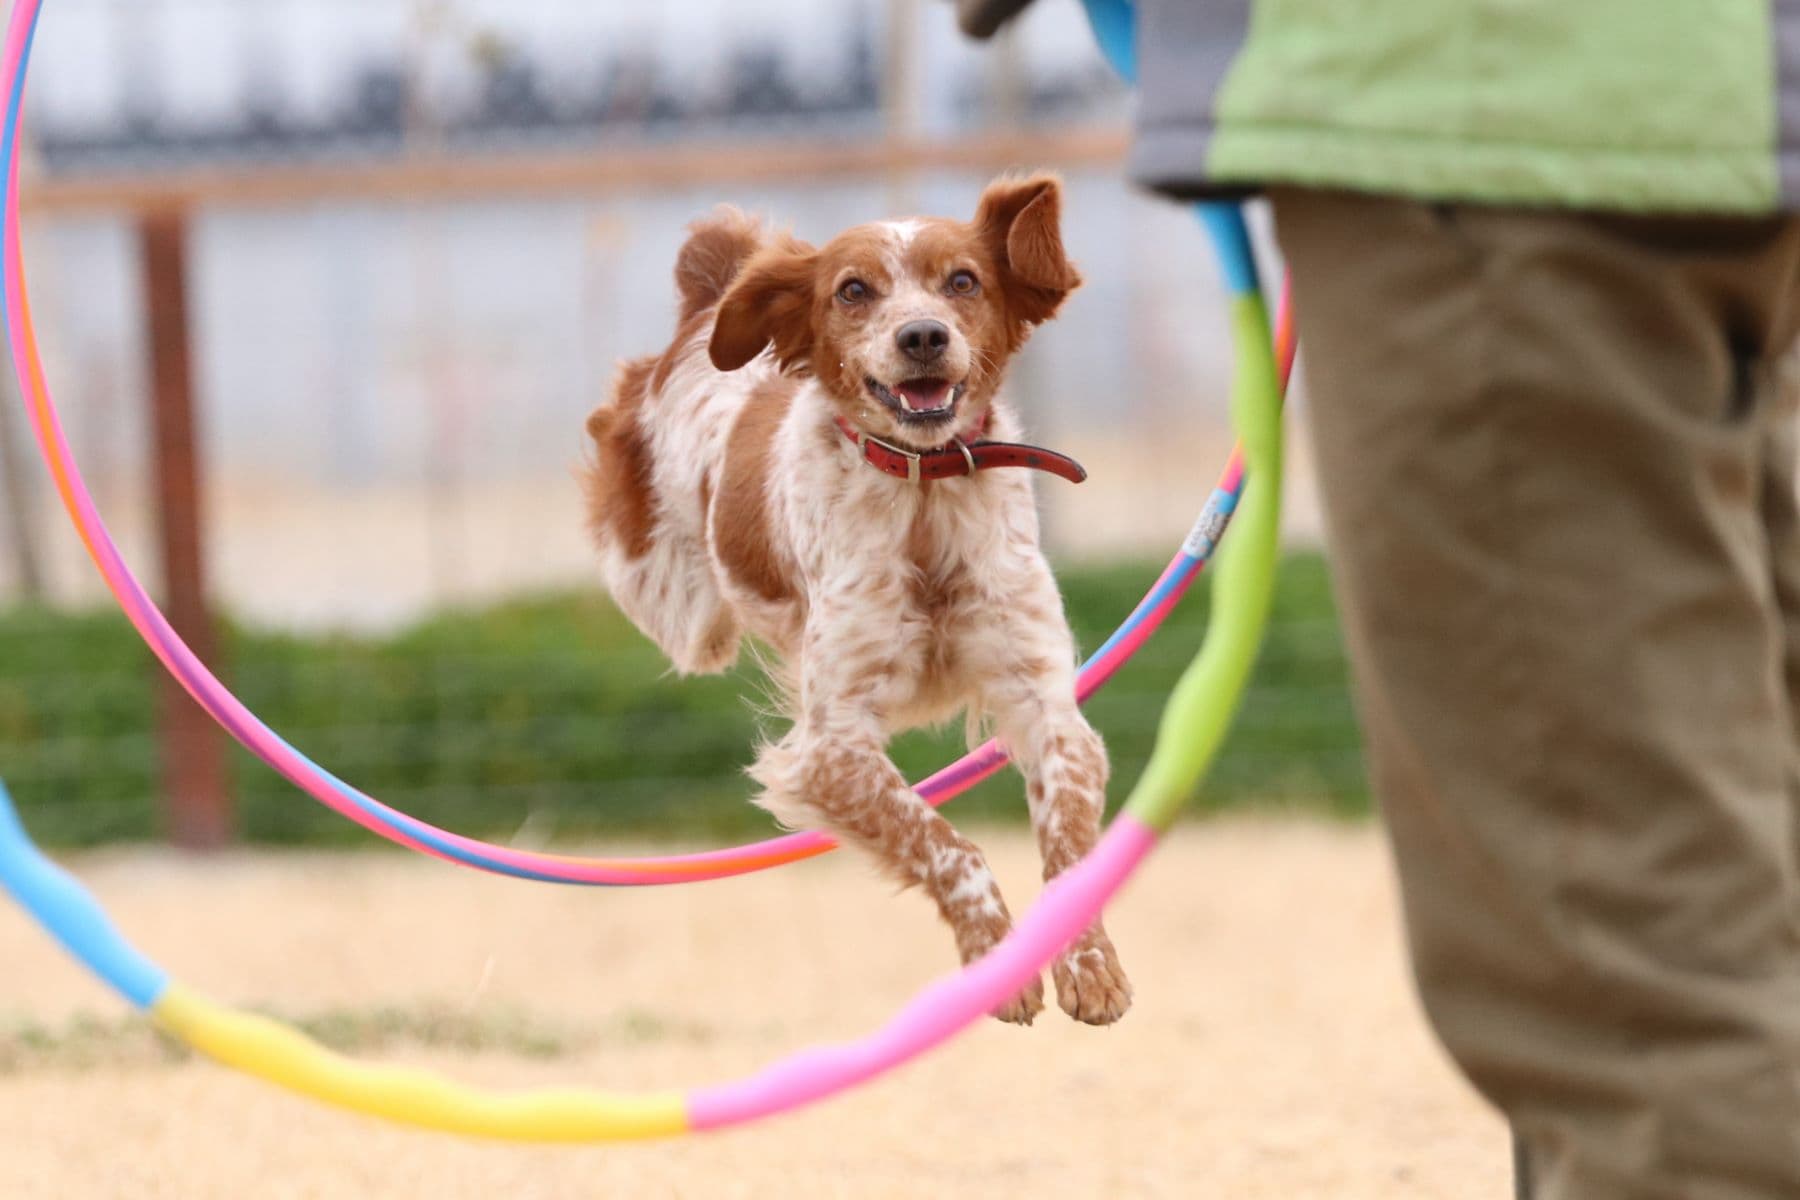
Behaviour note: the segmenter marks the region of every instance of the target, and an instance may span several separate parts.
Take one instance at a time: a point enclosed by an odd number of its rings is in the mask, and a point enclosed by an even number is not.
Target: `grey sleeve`
[[[991,37],[1007,22],[1019,14],[1033,0],[956,0],[959,24],[963,31],[972,37],[984,39]]]

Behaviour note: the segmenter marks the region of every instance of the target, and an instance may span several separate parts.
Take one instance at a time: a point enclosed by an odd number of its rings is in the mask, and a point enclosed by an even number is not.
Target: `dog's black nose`
[[[946,325],[936,320],[917,320],[904,325],[896,332],[896,341],[901,351],[914,361],[924,364],[933,362],[942,356],[949,344],[950,332]]]

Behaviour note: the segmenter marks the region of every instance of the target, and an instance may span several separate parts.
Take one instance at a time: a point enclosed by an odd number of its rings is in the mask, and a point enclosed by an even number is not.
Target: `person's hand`
[[[1032,0],[955,0],[959,25],[964,32],[973,37],[983,39],[989,38],[1027,6]]]

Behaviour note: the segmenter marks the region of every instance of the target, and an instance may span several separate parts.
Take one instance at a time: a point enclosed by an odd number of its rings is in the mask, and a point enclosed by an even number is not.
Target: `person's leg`
[[[1794,739],[1781,665],[1784,644],[1763,505],[1765,426],[1750,384],[1755,360],[1784,337],[1781,299],[1795,287],[1800,233],[1789,221],[1632,221],[1295,192],[1276,196],[1277,229],[1295,276],[1318,470],[1373,777],[1396,852],[1416,976],[1434,1028],[1465,1073],[1511,1120],[1526,1151],[1536,1200],[1763,1200],[1800,1194],[1800,886],[1790,774]]]
[[[1525,1143],[1515,1131],[1512,1136],[1512,1163],[1514,1194],[1514,1200],[1535,1200],[1531,1163]]]
[[[1791,805],[1800,814],[1800,427],[1800,347],[1795,347],[1770,371],[1763,495],[1764,526],[1768,536],[1771,573],[1783,617],[1786,697],[1791,731],[1790,744],[1789,792]],[[1800,818],[1795,821],[1796,857],[1800,861]]]

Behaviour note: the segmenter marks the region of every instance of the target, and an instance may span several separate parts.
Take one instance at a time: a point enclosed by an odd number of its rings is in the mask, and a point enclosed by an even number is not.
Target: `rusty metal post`
[[[0,387],[0,492],[4,493],[6,512],[6,538],[19,597],[28,602],[40,602],[45,596],[44,576],[36,545],[36,507],[32,480],[28,475],[26,457],[15,423],[15,386],[8,378]]]
[[[218,637],[206,596],[200,463],[191,358],[192,341],[188,300],[187,223],[183,211],[147,212],[139,221],[143,299],[152,382],[152,443],[157,522],[165,611],[173,627],[203,661],[218,670]],[[223,738],[210,719],[172,678],[160,671],[159,716],[166,831],[174,844],[193,849],[217,848],[232,839],[233,823]]]

